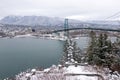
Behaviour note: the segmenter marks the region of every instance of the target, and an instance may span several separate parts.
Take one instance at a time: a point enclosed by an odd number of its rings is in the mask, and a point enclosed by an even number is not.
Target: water
[[[30,38],[15,38],[13,39],[0,39],[0,78],[4,78],[16,75],[17,74],[28,69],[29,68],[41,67],[45,68],[49,67],[53,64],[58,64],[59,61],[63,53],[62,54],[63,50],[63,46],[64,42],[63,41],[51,40],[38,39]],[[78,40],[76,40],[76,41],[78,45],[82,50],[86,48],[87,48],[89,39],[88,37],[82,37]],[[116,39],[112,38],[113,41]]]
[[[33,39],[31,38],[17,38],[13,39],[0,39],[0,78],[4,78],[7,77],[12,76],[19,73],[21,71],[23,71],[29,68],[32,68],[37,67],[37,66],[46,68],[51,66],[53,64],[58,64],[60,58],[62,54],[63,43],[62,41],[52,40]]]

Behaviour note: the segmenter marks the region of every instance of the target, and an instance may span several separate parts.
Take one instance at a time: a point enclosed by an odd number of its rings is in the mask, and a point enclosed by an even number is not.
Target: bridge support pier
[[[68,23],[68,19],[65,19],[64,24],[64,28],[65,32],[64,36],[68,38],[69,38],[69,29],[68,31],[69,28]]]

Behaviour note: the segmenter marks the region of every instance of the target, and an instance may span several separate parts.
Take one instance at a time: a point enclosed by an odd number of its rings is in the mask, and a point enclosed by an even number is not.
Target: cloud
[[[102,19],[111,15],[115,13],[120,11],[120,0],[0,0],[0,11],[1,9],[0,17],[3,17],[9,15],[34,15],[49,16],[64,17],[68,17],[82,19]]]

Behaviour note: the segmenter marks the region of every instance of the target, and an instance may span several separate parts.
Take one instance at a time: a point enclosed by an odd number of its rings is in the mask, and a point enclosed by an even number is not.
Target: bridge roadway
[[[55,33],[60,32],[73,30],[77,30],[82,29],[80,30],[84,29],[89,30],[93,30],[106,31],[119,32],[120,32],[120,29],[111,29],[99,28],[70,28],[68,29],[64,29],[56,30],[49,32],[48,31],[48,35],[50,33]]]

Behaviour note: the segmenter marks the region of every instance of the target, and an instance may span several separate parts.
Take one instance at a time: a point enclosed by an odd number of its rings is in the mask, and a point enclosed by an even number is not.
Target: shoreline
[[[65,41],[67,38],[66,37],[62,37],[54,36],[55,37],[48,36],[42,35],[44,36],[36,36],[29,34],[25,34],[27,35],[19,35],[11,37],[9,36],[4,37],[0,36],[0,39],[5,39],[3,38],[8,39],[21,38],[29,38],[42,39],[55,40]],[[74,39],[80,39],[80,37],[75,37],[77,38],[71,38]]]

